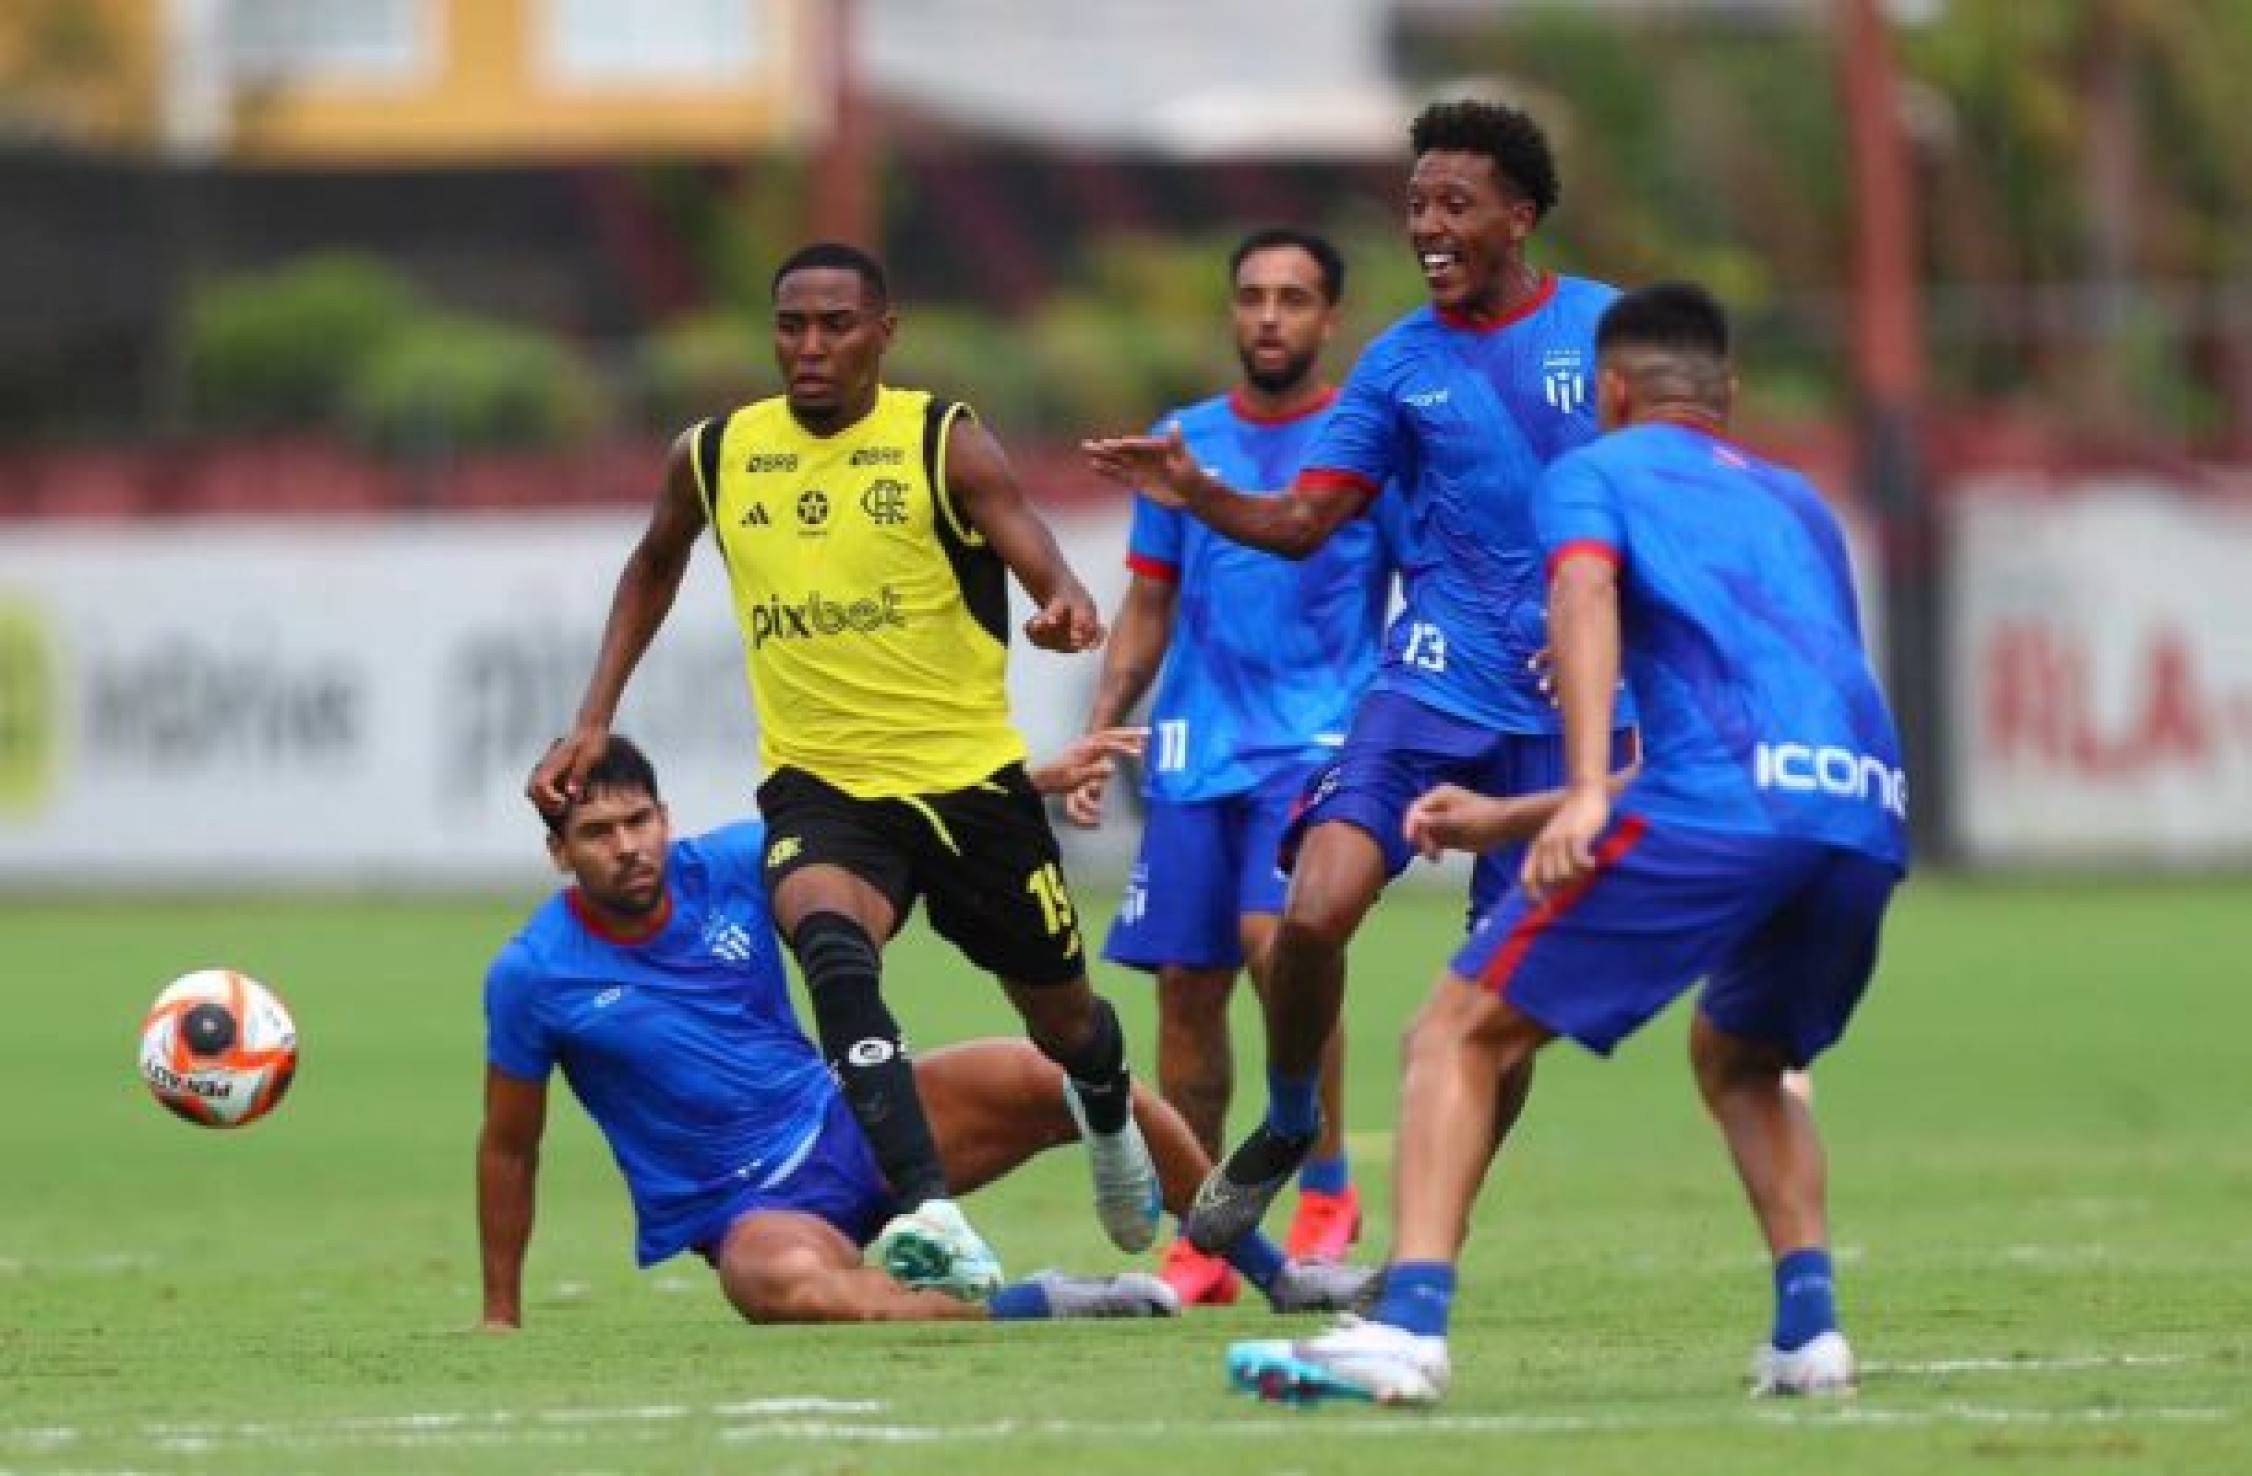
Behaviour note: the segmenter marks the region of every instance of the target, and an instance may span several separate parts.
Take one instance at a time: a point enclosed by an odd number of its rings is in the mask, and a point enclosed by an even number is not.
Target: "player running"
[[[1322,1118],[1316,1093],[1322,1053],[1341,1016],[1346,946],[1385,884],[1413,859],[1400,823],[1414,797],[1443,782],[1501,796],[1550,789],[1563,775],[1555,719],[1531,665],[1544,643],[1540,575],[1527,506],[1541,468],[1597,433],[1587,389],[1594,321],[1616,294],[1610,287],[1537,269],[1525,260],[1525,244],[1558,197],[1557,174],[1542,130],[1522,111],[1477,101],[1431,106],[1414,121],[1406,223],[1431,299],[1363,352],[1302,468],[1282,495],[1245,495],[1205,469],[1182,434],[1088,443],[1092,464],[1238,542],[1306,558],[1383,497],[1404,499],[1415,560],[1406,577],[1406,611],[1390,626],[1383,664],[1338,756],[1315,780],[1286,839],[1298,854],[1268,962],[1267,1015],[1269,1105],[1264,1120],[1205,1184],[1186,1231],[1198,1248],[1217,1251],[1254,1225],[1317,1141]],[[1505,890],[1512,858],[1500,854],[1479,860],[1470,883],[1473,916]],[[1505,1133],[1529,1085],[1529,1066],[1508,1083],[1499,1123]]]
[[[1038,607],[1023,628],[1035,645],[1064,652],[1092,649],[1102,634],[1093,602],[1023,498],[1001,447],[962,404],[879,380],[896,321],[880,264],[857,248],[824,242],[793,253],[773,277],[775,354],[787,392],[694,426],[677,440],[650,522],[621,577],[574,730],[535,769],[527,793],[544,812],[569,800],[602,749],[626,682],[671,605],[697,537],[708,526],[725,562],[745,645],[766,777],[758,791],[775,925],[801,966],[825,1055],[896,1196],[897,1215],[875,1242],[878,1261],[905,1279],[977,1296],[998,1284],[998,1263],[953,1202],[900,1028],[880,990],[880,950],[925,897],[933,928],[1001,982],[1037,1047],[1067,1073],[1067,1105],[1086,1122],[1100,1220],[1116,1245],[1138,1251],[1154,1241],[1159,1211],[1156,1173],[1133,1119],[1123,1036],[1111,1006],[1090,989],[1076,917],[1044,806],[1027,779],[1005,689],[1011,573]]]
[[[556,1066],[609,1142],[635,1203],[638,1259],[645,1266],[692,1248],[713,1263],[727,1298],[752,1321],[838,1321],[1170,1315],[1179,1305],[1170,1288],[1146,1274],[1086,1278],[1044,1273],[970,1301],[905,1285],[861,1261],[861,1247],[898,1204],[820,1055],[798,1028],[769,922],[762,868],[767,827],[751,821],[672,845],[654,771],[635,745],[615,735],[581,778],[580,797],[550,817],[549,855],[577,884],[546,902],[496,959],[487,978],[487,1107],[477,1159],[485,1325],[517,1327],[549,1078]],[[1022,1041],[982,1041],[932,1053],[915,1066],[952,1189],[967,1194],[1041,1151],[1079,1135],[1062,1072]],[[1287,1264],[1272,1243],[1258,1243],[1236,1258],[1280,1310],[1338,1309],[1367,1288],[1367,1268]],[[1144,1092],[1134,1104],[1156,1150],[1171,1200],[1183,1208],[1209,1163],[1177,1115]],[[1051,793],[1101,774],[1120,747],[1116,733],[1086,738],[1030,779]]]
[[[1106,960],[1157,973],[1159,1087],[1211,1155],[1219,1154],[1234,1073],[1227,1012],[1237,973],[1245,964],[1263,993],[1266,953],[1288,882],[1276,863],[1281,835],[1312,772],[1341,744],[1354,706],[1375,670],[1401,530],[1373,519],[1348,524],[1311,556],[1297,563],[1231,542],[1174,509],[1137,496],[1128,557],[1131,582],[1114,622],[1088,724],[1095,731],[1119,724],[1156,679],[1149,720],[1155,743],[1145,769],[1146,822],[1133,875],[1103,951]],[[1243,377],[1232,391],[1160,417],[1160,427],[1178,424],[1196,461],[1241,486],[1281,486],[1291,481],[1338,394],[1320,375],[1321,352],[1334,335],[1346,266],[1331,242],[1309,232],[1274,227],[1247,235],[1231,254],[1232,321]],[[1358,1234],[1361,1209],[1344,1150],[1340,1027],[1321,1063],[1322,1135],[1299,1174],[1300,1203],[1286,1243],[1292,1256],[1342,1258]],[[1238,1282],[1226,1263],[1179,1238],[1168,1250],[1163,1274],[1187,1302],[1232,1302]],[[1081,825],[1099,823],[1104,790],[1098,781],[1068,796],[1066,813]]]
[[[1906,784],[1891,716],[1864,654],[1843,535],[1812,486],[1725,439],[1734,388],[1726,315],[1700,287],[1667,283],[1625,296],[1602,319],[1598,389],[1604,424],[1624,428],[1553,466],[1536,492],[1533,511],[1550,574],[1551,636],[1569,760],[1567,788],[1525,858],[1520,883],[1477,927],[1411,1027],[1402,1093],[1393,1257],[1375,1315],[1303,1343],[1238,1343],[1228,1360],[1236,1382],[1272,1398],[1431,1403],[1450,1382],[1446,1330],[1468,1213],[1498,1145],[1490,1125],[1506,1074],[1560,1034],[1604,1055],[1700,978],[1706,979],[1690,1039],[1696,1083],[1725,1138],[1774,1263],[1775,1321],[1752,1369],[1755,1393],[1832,1394],[1852,1388],[1857,1366],[1836,1318],[1826,1215],[1826,1164],[1810,1111],[1782,1082],[1840,1037],[1874,970],[1882,917],[1906,864]],[[1460,790],[1439,790],[1412,809],[1407,831],[1421,845],[1480,850],[1514,830],[1505,807]],[[1615,801],[1605,777],[1621,667],[1642,711],[1644,765]]]

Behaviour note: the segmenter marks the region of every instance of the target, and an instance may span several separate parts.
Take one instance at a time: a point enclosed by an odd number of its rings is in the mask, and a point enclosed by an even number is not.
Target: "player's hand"
[[[1066,819],[1080,828],[1094,828],[1101,823],[1104,796],[1118,758],[1141,758],[1146,746],[1147,728],[1115,727],[1082,735],[1052,760],[1029,771],[1034,788],[1043,794],[1062,794]]]
[[[1103,476],[1138,491],[1160,505],[1177,508],[1186,506],[1194,489],[1205,474],[1188,448],[1177,422],[1162,436],[1103,438],[1084,440],[1081,448],[1091,467]]]
[[[1531,844],[1519,878],[1527,893],[1539,901],[1569,888],[1590,874],[1594,867],[1593,843],[1610,822],[1611,802],[1608,785],[1575,786],[1568,790],[1556,811]]]
[[[1105,633],[1092,596],[1074,581],[1055,591],[1045,605],[1027,621],[1024,628],[1026,636],[1035,647],[1065,654],[1087,651],[1100,646]]]
[[[599,759],[607,746],[609,735],[607,727],[582,726],[555,742],[535,767],[526,785],[525,795],[543,816],[553,815],[580,797],[585,775]]]
[[[1410,806],[1403,820],[1404,837],[1428,860],[1438,860],[1446,850],[1480,853],[1515,837],[1506,833],[1510,812],[1507,803],[1454,785],[1442,785],[1421,795]]]

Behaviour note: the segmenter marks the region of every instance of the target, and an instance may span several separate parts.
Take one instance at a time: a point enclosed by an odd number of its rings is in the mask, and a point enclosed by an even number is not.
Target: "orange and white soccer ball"
[[[159,1103],[195,1125],[216,1128],[240,1127],[263,1117],[279,1103],[294,1078],[298,1054],[294,1021],[278,998],[261,983],[232,969],[204,969],[182,976],[162,990],[144,1021],[139,1069]]]

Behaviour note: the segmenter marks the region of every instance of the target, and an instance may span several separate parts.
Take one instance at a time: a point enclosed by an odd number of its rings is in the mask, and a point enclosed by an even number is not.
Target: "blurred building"
[[[805,134],[825,93],[807,82],[819,7],[800,0],[198,0],[23,0],[0,15],[0,74],[12,78],[11,130],[94,150],[246,164],[485,163],[558,159],[731,156],[789,143]]]

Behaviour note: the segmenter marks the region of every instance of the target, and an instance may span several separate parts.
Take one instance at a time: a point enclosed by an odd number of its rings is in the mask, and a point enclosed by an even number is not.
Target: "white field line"
[[[667,1404],[521,1410],[437,1411],[342,1417],[314,1421],[146,1422],[134,1432],[152,1448],[173,1454],[206,1454],[243,1444],[296,1448],[562,1445],[586,1443],[602,1425],[601,1439],[640,1443],[665,1437],[667,1427],[693,1420],[715,1420],[724,1441],[815,1440],[892,1444],[993,1441],[1014,1438],[1114,1439],[1282,1435],[1317,1430],[1327,1436],[1394,1436],[1413,1430],[1502,1437],[1756,1423],[1800,1427],[1971,1424],[2081,1425],[2218,1423],[2234,1421],[2241,1411],[2222,1407],[2048,1409],[1953,1403],[1927,1409],[1889,1409],[1867,1403],[1734,1405],[1675,1415],[1616,1412],[1484,1415],[1330,1415],[1310,1423],[1302,1414],[1248,1408],[1244,1417],[1199,1421],[1084,1421],[1007,1419],[943,1424],[877,1422],[888,1406],[883,1401],[806,1395],[762,1398],[703,1405]],[[2092,1354],[2036,1358],[1969,1358],[1867,1365],[1879,1377],[2174,1367],[2197,1361],[2182,1354]],[[0,1453],[51,1456],[87,1438],[78,1426],[0,1427]]]
[[[1411,1413],[1371,1416],[1254,1415],[1227,1420],[1118,1422],[1005,1420],[956,1424],[859,1424],[830,1421],[775,1421],[723,1430],[720,1438],[735,1444],[782,1440],[900,1445],[989,1442],[1029,1438],[1081,1440],[1143,1440],[1187,1437],[1265,1439],[1310,1435],[1397,1439],[1404,1435],[1435,1434],[1511,1437],[1722,1427],[1746,1423],[1814,1428],[1856,1425],[1921,1428],[1954,1424],[2049,1426],[2227,1423],[2237,1412],[2217,1407],[2164,1407],[2149,1409],[2044,1410],[1993,1406],[1950,1405],[1928,1410],[1875,1410],[1848,1404],[1825,1408],[1763,1407],[1674,1416],[1631,1414],[1453,1416]]]
[[[1862,1365],[1864,1373],[1886,1376],[1936,1376],[1969,1373],[2071,1372],[2110,1369],[2174,1367],[2195,1361],[2184,1354],[2091,1354],[2050,1357],[1984,1357],[1898,1362],[1869,1362]]]

